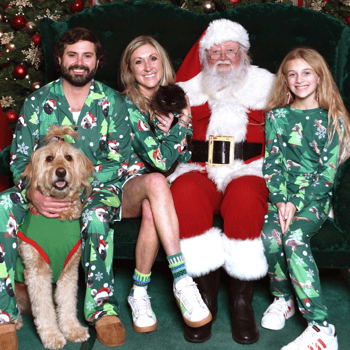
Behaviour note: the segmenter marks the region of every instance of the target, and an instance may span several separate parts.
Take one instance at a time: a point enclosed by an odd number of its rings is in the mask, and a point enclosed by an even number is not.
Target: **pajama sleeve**
[[[335,132],[333,138],[329,144],[328,136],[323,149],[320,155],[318,166],[309,182],[309,186],[300,190],[298,193],[293,196],[289,195],[288,201],[294,204],[298,211],[310,203],[310,201],[316,197],[321,197],[331,192],[338,163],[339,139],[337,132]]]
[[[155,135],[150,126],[146,117],[138,110],[136,106],[131,103],[128,106],[133,133],[134,138],[132,144],[134,151],[146,162],[153,167],[161,171],[167,171],[177,159],[181,162],[188,162],[192,154],[187,149],[187,135],[192,135],[192,131],[178,124],[172,127],[167,135],[161,140]]]
[[[129,115],[123,98],[118,95],[114,96],[115,101],[111,105],[113,109],[110,115],[107,128],[107,143],[115,145],[117,152],[109,151],[108,158],[103,160],[100,165],[101,170],[99,172],[95,172],[95,178],[100,182],[108,186],[112,184],[122,188],[125,179],[120,171],[117,171],[121,168],[122,164],[128,162],[130,158],[131,148],[131,131],[129,121]],[[109,96],[107,96],[109,100],[113,99]]]
[[[266,123],[266,137],[265,156],[263,168],[263,173],[269,193],[269,199],[272,204],[275,204],[279,202],[287,202],[287,176],[285,159],[282,153],[281,148],[280,139],[277,132],[277,123],[278,119],[274,118],[272,110],[267,114]]]
[[[10,167],[13,174],[14,182],[16,184],[24,170],[28,164],[32,153],[39,139],[39,122],[37,112],[39,104],[37,100],[33,100],[27,99],[24,104],[20,113],[20,116],[16,128],[10,151],[11,157]]]

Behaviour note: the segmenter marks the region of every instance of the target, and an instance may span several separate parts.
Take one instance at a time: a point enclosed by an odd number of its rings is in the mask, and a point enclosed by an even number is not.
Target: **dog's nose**
[[[64,168],[60,167],[61,168],[57,168],[55,174],[56,172],[56,175],[60,178],[61,178],[65,177],[66,173],[66,170]]]

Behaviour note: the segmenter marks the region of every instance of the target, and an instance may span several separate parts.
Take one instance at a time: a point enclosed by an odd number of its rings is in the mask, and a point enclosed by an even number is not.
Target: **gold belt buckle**
[[[229,165],[234,163],[234,137],[232,136],[217,136],[209,135],[208,156],[208,165],[209,167],[216,166]],[[230,163],[226,164],[213,163],[213,156],[214,142],[217,141],[225,141],[230,142],[230,147],[229,162]]]

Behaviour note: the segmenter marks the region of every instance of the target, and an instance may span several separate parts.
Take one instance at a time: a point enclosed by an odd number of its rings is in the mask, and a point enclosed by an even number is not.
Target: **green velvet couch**
[[[78,26],[83,26],[94,31],[107,51],[107,66],[97,74],[97,79],[118,90],[118,69],[121,53],[129,42],[138,35],[152,35],[163,45],[170,55],[176,71],[189,50],[212,20],[220,18],[227,18],[240,23],[249,31],[253,63],[269,70],[274,73],[287,52],[294,47],[300,45],[313,47],[325,57],[332,71],[347,108],[350,110],[350,29],[338,20],[315,11],[290,5],[263,3],[239,7],[228,11],[206,15],[195,13],[161,3],[143,0],[145,1],[123,1],[105,5],[96,6],[76,14],[65,22],[56,22],[45,17],[40,23],[40,33],[42,38],[46,65],[45,78],[47,83],[56,78],[52,58],[53,48],[58,39],[67,29]],[[312,248],[316,262],[320,268],[350,268],[350,159],[339,167],[334,186],[334,207],[335,219],[328,218],[319,232],[312,240]],[[125,219],[112,225],[115,232],[115,259],[133,259],[136,241],[140,224],[140,218],[135,219]],[[215,217],[213,225],[222,227],[221,217]],[[157,259],[164,260],[164,252],[160,250]],[[6,157],[4,159],[1,164],[6,165]]]

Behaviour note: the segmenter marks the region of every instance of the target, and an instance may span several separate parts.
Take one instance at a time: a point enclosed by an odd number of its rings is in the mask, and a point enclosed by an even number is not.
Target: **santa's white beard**
[[[243,59],[238,67],[233,68],[231,63],[228,61],[217,61],[214,67],[210,68],[206,60],[204,62],[202,73],[203,73],[202,80],[202,87],[204,92],[209,96],[214,97],[215,93],[228,87],[233,91],[240,89],[241,86],[245,79],[247,75],[248,68]],[[228,64],[231,68],[229,72],[225,71],[218,70],[217,67],[220,64]]]

